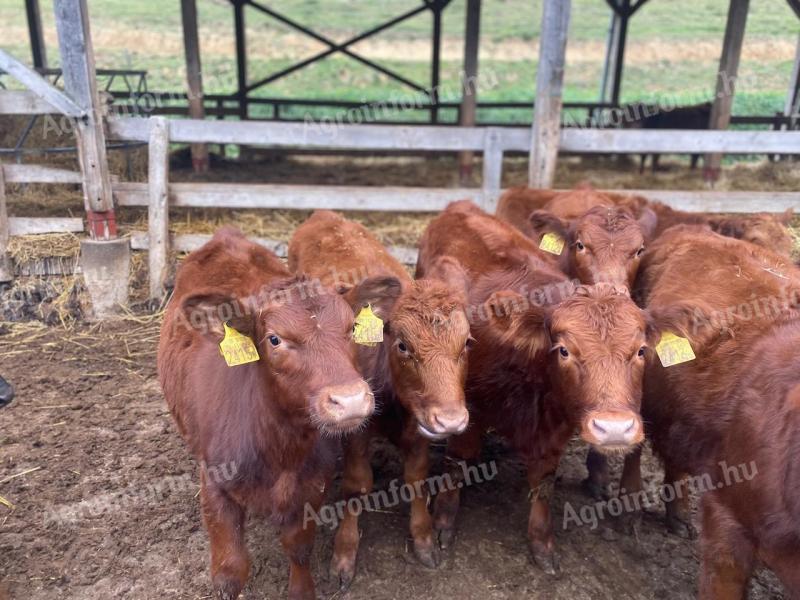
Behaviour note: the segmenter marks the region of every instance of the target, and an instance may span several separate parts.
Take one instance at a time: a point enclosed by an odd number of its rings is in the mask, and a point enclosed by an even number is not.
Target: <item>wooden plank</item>
[[[25,0],[26,10],[32,54],[33,62],[35,68],[47,68],[47,63],[46,50],[41,19],[41,14],[39,0]]]
[[[769,154],[773,153],[794,154],[800,153],[800,132],[760,131],[706,131],[684,130],[586,129],[570,128],[561,130],[561,150],[568,152],[593,153],[693,153],[719,152],[733,154]]]
[[[364,187],[311,185],[198,183],[174,183],[169,185],[170,205],[174,207],[216,207],[250,209],[279,208],[303,210],[322,209],[345,210],[437,212],[444,209],[451,201],[468,198],[482,204],[483,194],[481,189],[471,188]],[[112,187],[119,206],[147,206],[149,199],[147,184],[139,183],[117,183]]]
[[[79,172],[33,164],[6,164],[1,167],[3,169],[6,183],[47,183],[70,184],[79,184],[83,181]]]
[[[483,208],[488,212],[494,214],[501,191],[502,179],[503,152],[500,146],[500,139],[502,134],[499,128],[487,128],[486,133],[486,140],[483,155]]]
[[[174,143],[203,143],[242,144],[273,147],[297,147],[339,149],[407,150],[453,151],[466,150],[481,151],[484,144],[484,129],[476,127],[382,125],[367,125],[300,123],[287,123],[260,121],[204,121],[189,119],[170,121],[170,140]],[[109,117],[108,124],[110,137],[116,140],[149,141],[149,119]]]
[[[169,251],[169,212],[168,189],[169,151],[169,128],[167,119],[163,117],[153,117],[148,157],[148,180],[149,192],[148,215],[148,228],[150,244],[149,265],[150,298],[160,300],[164,297]]]
[[[181,8],[187,79],[189,114],[192,119],[205,119],[205,111],[203,101],[203,90],[201,60],[198,31],[196,0],[181,0]],[[192,162],[195,172],[208,172],[209,164],[208,146],[204,144],[191,144],[191,150]]]
[[[86,113],[72,99],[53,86],[35,71],[12,56],[4,50],[0,49],[0,68],[22,84],[32,92],[63,114],[74,117],[81,117]]]
[[[749,0],[730,0],[719,70],[717,74],[716,89],[710,117],[709,129],[716,130],[725,130],[729,126],[739,64],[749,6]],[[716,181],[720,174],[722,155],[718,153],[705,155],[704,162],[704,173],[707,181]]]
[[[611,190],[621,194],[638,195],[667,204],[676,209],[695,212],[728,213],[751,213],[760,212],[781,213],[790,208],[800,213],[800,192],[740,191],[712,191],[708,190],[696,191],[656,190]]]
[[[459,112],[459,126],[474,126],[476,122],[477,94],[478,82],[478,58],[480,27],[481,0],[467,0],[466,12],[464,58],[464,67],[462,81],[462,97]],[[474,156],[472,152],[464,151],[459,154],[459,175],[462,186],[468,183],[471,177]]]
[[[210,240],[212,236],[207,234],[170,234],[171,246],[176,252],[187,253],[197,249]],[[404,246],[389,246],[388,251],[400,262],[407,265],[416,265],[417,253],[416,248]],[[282,241],[264,238],[250,237],[251,240],[269,249],[281,258],[287,258],[288,244]],[[149,250],[149,236],[144,232],[137,231],[131,233],[131,249],[136,250]]]
[[[566,46],[570,14],[570,0],[550,0],[543,3],[543,10],[534,116],[530,142],[529,185],[538,188],[551,188],[554,179],[560,138],[559,136],[562,104],[562,93]]]
[[[0,115],[28,115],[59,114],[58,110],[46,101],[34,93],[28,90],[0,90]]]
[[[7,211],[4,174],[2,168],[0,168],[0,282],[5,283],[13,280],[13,267],[8,252],[8,246],[10,235],[10,225]]]
[[[86,0],[54,0],[54,6],[65,90],[86,115],[75,123],[76,142],[83,180],[84,195],[87,211],[107,213],[114,210],[106,153],[105,135],[102,122],[103,112],[98,96],[93,47],[91,38]],[[104,225],[102,237],[110,236],[110,227]],[[90,233],[94,236],[99,233],[92,226]]]
[[[39,217],[34,218],[26,217],[9,217],[9,231],[11,236],[54,233],[79,233],[84,231],[84,224],[82,219],[78,218],[61,218]]]

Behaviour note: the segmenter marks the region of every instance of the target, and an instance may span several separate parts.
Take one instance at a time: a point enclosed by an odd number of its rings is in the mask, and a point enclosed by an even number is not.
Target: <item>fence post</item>
[[[570,0],[545,0],[543,10],[536,96],[534,109],[529,170],[529,186],[536,188],[550,188],[553,183],[560,140],[560,126],[562,103],[562,93],[566,46],[570,13]]]
[[[0,283],[6,283],[13,280],[13,266],[8,255],[8,245],[10,237],[9,230],[9,220],[7,212],[5,188],[5,178],[2,164],[0,164]]]
[[[488,127],[485,131],[483,157],[483,208],[488,212],[494,214],[502,185],[502,176],[503,148],[501,144],[501,133],[498,128],[492,127]]]
[[[730,0],[719,70],[717,77],[715,95],[710,118],[709,129],[725,130],[729,126],[739,64],[749,6],[749,0]],[[704,175],[706,182],[712,183],[720,177],[722,154],[712,153],[704,156]]]
[[[481,0],[467,0],[465,33],[464,66],[462,85],[462,96],[459,114],[459,125],[464,126],[474,126],[476,122],[477,96],[478,90],[478,57],[480,22]],[[462,186],[467,184],[471,178],[473,163],[473,153],[469,151],[462,151],[459,155],[459,175]]]
[[[181,4],[184,44],[186,63],[188,94],[189,114],[192,119],[205,119],[205,112],[203,98],[203,89],[197,19],[197,10],[195,0],[181,0]],[[200,173],[208,171],[209,167],[209,161],[208,146],[204,144],[191,144],[191,155],[194,171]]]
[[[169,121],[163,117],[154,116],[150,118],[151,124],[148,152],[148,179],[149,199],[148,210],[149,266],[150,298],[156,300],[162,300],[165,294],[165,285],[169,252],[169,211],[168,188],[169,144]]]

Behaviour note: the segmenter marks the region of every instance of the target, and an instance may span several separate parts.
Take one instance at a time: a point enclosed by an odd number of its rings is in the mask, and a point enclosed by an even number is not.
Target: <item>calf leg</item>
[[[244,533],[245,510],[225,492],[206,480],[204,472],[201,476],[201,507],[204,523],[209,535],[211,554],[211,572],[214,591],[220,600],[236,600],[249,577],[250,561],[245,544]]]
[[[660,155],[658,154],[653,154],[652,157],[651,165],[652,173],[654,174],[657,172],[658,168],[658,164]]]
[[[290,563],[289,585],[288,596],[289,600],[316,600],[314,585],[310,570],[310,559],[313,547],[316,525],[313,519],[306,523],[300,520],[290,522],[283,527],[280,535],[281,543]],[[311,504],[317,513],[321,505],[322,495]]]
[[[671,485],[674,491],[674,499],[665,503],[666,513],[666,524],[669,531],[686,539],[696,539],[697,531],[692,522],[690,498],[686,478],[686,473],[665,465],[665,485]]]
[[[635,498],[643,491],[643,485],[641,477],[641,459],[642,447],[640,446],[625,457],[622,475],[620,481],[620,495]],[[625,514],[624,520],[629,530],[638,540],[641,527],[642,514],[640,509],[634,512]],[[634,507],[639,503],[633,503]]]
[[[610,483],[610,477],[608,461],[602,454],[590,447],[587,455],[586,464],[588,472],[588,477],[582,482],[584,488],[590,497],[599,500],[608,499],[608,487]]]
[[[690,165],[691,170],[695,170],[699,161],[700,155],[698,154],[692,154],[691,157],[691,167]]]
[[[345,444],[344,469],[342,487],[343,498],[345,501],[371,492],[373,485],[373,475],[369,459],[369,436],[365,434],[357,434],[350,437]],[[346,509],[343,518],[339,525],[334,542],[334,551],[330,569],[331,576],[338,579],[341,589],[346,590],[350,585],[354,576],[360,537],[358,526],[358,515]]]
[[[702,501],[703,532],[701,543],[701,555],[702,559],[699,596],[699,600],[743,600],[746,596],[747,584],[753,569],[753,547],[746,537],[730,529],[736,527],[734,519],[714,500],[712,491]]]
[[[422,564],[429,568],[436,568],[439,563],[439,556],[433,540],[433,521],[427,507],[429,490],[426,489],[425,481],[429,473],[429,441],[416,434],[413,439],[404,443],[402,448],[404,456],[404,482],[414,490],[410,513],[410,529],[413,540],[415,554]]]
[[[645,167],[646,166],[647,154],[641,154],[640,157],[640,166],[639,171],[640,175],[644,173]]]
[[[435,498],[434,511],[434,525],[438,533],[440,548],[444,550],[451,546],[455,537],[455,523],[460,503],[460,493],[463,476],[463,470],[460,465],[462,461],[475,461],[479,457],[482,443],[482,430],[475,426],[470,426],[463,434],[450,438],[447,448],[446,465],[447,473],[454,484],[454,489],[441,490]]]
[[[555,543],[549,504],[552,497],[556,472],[563,449],[542,458],[528,458],[528,477],[531,505],[529,516],[528,529],[529,546],[534,562],[548,574],[555,575],[558,569],[558,563],[555,551]]]

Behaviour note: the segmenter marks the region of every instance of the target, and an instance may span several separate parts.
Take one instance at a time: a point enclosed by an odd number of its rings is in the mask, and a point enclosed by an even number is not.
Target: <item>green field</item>
[[[692,103],[711,97],[728,6],[727,0],[651,0],[634,17],[630,31],[622,101],[641,100]],[[174,1],[89,0],[98,67],[110,67],[146,69],[151,90],[180,90],[184,82],[179,3]],[[742,79],[734,106],[734,114],[772,114],[783,109],[800,22],[784,0],[754,0],[751,5],[740,72]],[[480,68],[491,84],[480,91],[481,100],[531,101],[535,81],[541,0],[485,0],[482,15],[482,52]],[[346,57],[334,56],[262,88],[256,95],[272,97],[299,97],[365,101],[409,97],[408,89]],[[591,101],[597,99],[610,11],[604,0],[573,0],[565,95],[565,101]],[[399,2],[358,0],[297,0],[290,2],[265,2],[337,42],[418,5],[418,1]],[[425,12],[353,48],[426,87],[429,81],[431,15]],[[233,47],[233,13],[228,0],[198,0],[206,92],[227,93],[233,91],[236,77]],[[250,79],[254,81],[324,48],[249,8],[246,13],[250,62]],[[457,90],[466,0],[454,0],[445,12],[443,27],[444,37],[443,84]],[[0,19],[3,23],[0,45],[25,60],[31,60],[22,0],[0,0]],[[58,62],[51,0],[41,0],[51,62]],[[513,112],[481,111],[479,118],[495,120],[524,120],[530,117],[530,109]],[[427,113],[420,111],[397,118],[425,118]],[[444,111],[443,118],[452,119],[455,113]]]

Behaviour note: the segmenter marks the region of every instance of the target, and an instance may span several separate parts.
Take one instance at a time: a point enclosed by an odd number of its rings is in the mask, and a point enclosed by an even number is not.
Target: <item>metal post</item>
[[[244,8],[245,4],[244,0],[235,0],[234,9],[237,67],[237,81],[238,87],[237,96],[239,107],[239,118],[245,121],[248,117],[247,90],[247,66],[246,43],[246,32],[244,14]]]
[[[34,67],[38,69],[47,68],[47,63],[45,43],[43,33],[40,8],[38,0],[25,0],[28,25]]]
[[[625,51],[629,19],[631,15],[631,0],[622,0],[622,5],[620,10],[617,14],[619,15],[619,22],[617,31],[616,50],[612,84],[611,101],[613,104],[618,105],[620,100]]]
[[[716,83],[716,91],[710,119],[709,128],[721,130],[727,129],[729,125],[741,52],[750,0],[731,0],[729,8],[719,70]],[[704,175],[707,182],[712,183],[718,179],[720,174],[722,154],[707,154],[705,158]]]
[[[440,80],[441,31],[443,5],[437,1],[431,3],[431,8],[433,16],[432,62],[431,73],[431,81],[430,100],[431,104],[430,115],[430,123],[435,124],[438,122],[438,110],[439,96],[438,91]]]
[[[481,0],[467,0],[466,13],[464,59],[464,65],[462,87],[462,97],[459,115],[459,125],[464,126],[474,126],[476,122],[477,94],[478,82],[478,61],[480,22]],[[459,172],[462,185],[466,184],[470,179],[473,163],[473,153],[469,151],[459,153]]]
[[[536,188],[550,188],[553,183],[560,140],[560,127],[565,56],[570,14],[570,0],[545,0],[543,9],[536,96],[534,109],[529,170],[529,186]]]

